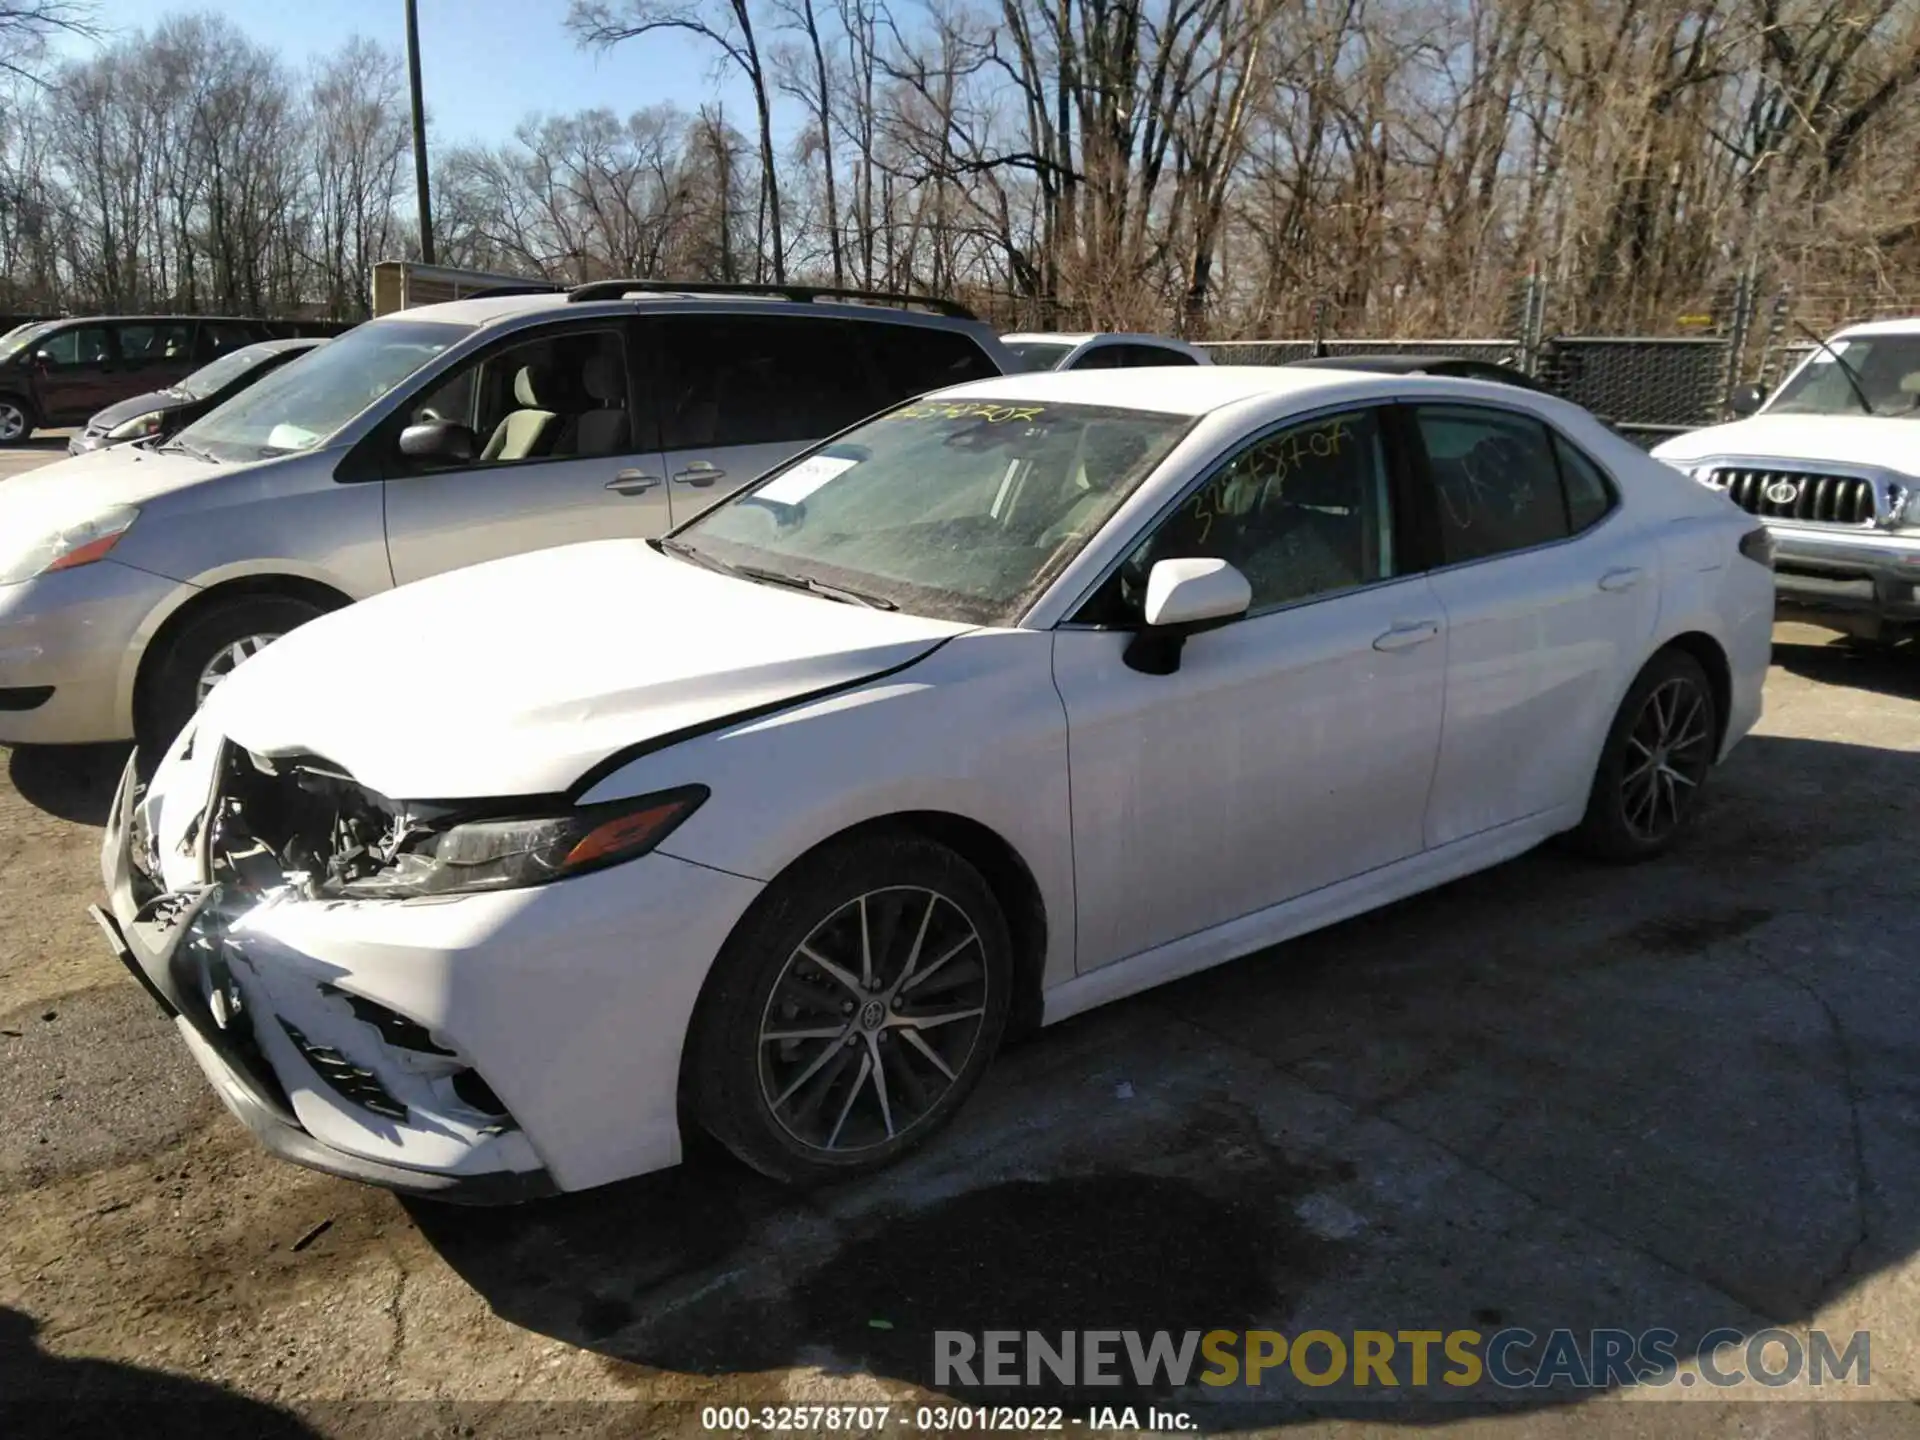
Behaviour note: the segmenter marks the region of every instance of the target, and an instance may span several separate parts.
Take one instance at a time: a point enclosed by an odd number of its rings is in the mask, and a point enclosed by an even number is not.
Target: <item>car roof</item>
[[[251,317],[223,315],[166,314],[112,314],[64,316],[31,323],[49,325],[83,325],[87,324],[216,321],[249,324],[278,323],[300,323],[296,322],[270,322]]]
[[[1838,334],[1850,337],[1863,337],[1877,335],[1909,335],[1920,334],[1920,317],[1906,317],[1865,323],[1846,327]]]
[[[1068,333],[1064,332],[1018,332],[1004,335],[1000,337],[1003,343],[1046,343],[1073,346],[1081,344],[1096,337],[1099,332]]]
[[[1192,349],[1191,343],[1172,337],[1145,332],[1021,332],[1001,336],[1002,344],[1043,343],[1076,346],[1095,340],[1156,345],[1177,349]]]
[[[1499,361],[1482,356],[1468,356],[1445,354],[1412,355],[1408,354],[1351,354],[1334,356],[1309,357],[1285,362],[1289,367],[1358,370],[1395,374],[1417,374],[1441,365],[1463,364],[1482,368],[1507,369]]]
[[[1378,387],[1380,377],[1365,372],[1321,370],[1281,366],[1197,366],[1104,370],[1037,371],[972,382],[939,392],[939,397],[1105,406],[1150,412],[1198,416],[1249,399],[1365,390]],[[1408,376],[1408,384],[1432,383],[1455,388],[1465,381]]]

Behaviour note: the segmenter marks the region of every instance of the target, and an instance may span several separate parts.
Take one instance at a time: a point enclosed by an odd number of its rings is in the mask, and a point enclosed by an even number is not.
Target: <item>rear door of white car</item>
[[[1656,621],[1659,603],[1658,564],[1652,543],[1632,524],[1599,466],[1536,417],[1517,409],[1448,403],[1408,407],[1408,427],[1424,452],[1440,562],[1430,576],[1449,628],[1446,712],[1426,831],[1428,846],[1438,846],[1523,818],[1585,801],[1604,734]]]
[[[1230,455],[1176,506],[1072,623],[1056,632],[1055,674],[1068,716],[1079,968],[1082,973],[1418,852],[1440,730],[1446,653],[1442,608],[1423,574],[1409,573],[1382,417],[1373,410],[1350,410],[1271,430]],[[1175,674],[1143,675],[1125,665],[1128,634],[1118,633],[1153,561],[1186,556],[1223,557],[1246,572],[1255,598],[1246,618],[1188,640]]]
[[[669,528],[670,511],[651,398],[640,384],[629,321],[602,318],[542,327],[491,348],[408,401],[382,443],[388,548],[396,584],[506,555],[591,539],[653,536]],[[411,462],[397,453],[398,425],[438,418],[471,427],[478,457],[466,464]]]

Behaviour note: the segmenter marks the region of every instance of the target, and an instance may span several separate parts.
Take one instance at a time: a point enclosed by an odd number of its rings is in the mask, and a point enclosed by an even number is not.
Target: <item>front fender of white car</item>
[[[1052,678],[1052,635],[1034,630],[977,630],[960,635],[905,669],[857,687],[647,753],[609,774],[580,798],[591,802],[695,783],[709,786],[712,797],[661,846],[661,853],[771,883],[799,857],[846,830],[890,816],[931,812],[961,817],[992,831],[1012,849],[1034,879],[1047,919],[1043,985],[1057,984],[1073,976],[1073,884],[1065,712]]]

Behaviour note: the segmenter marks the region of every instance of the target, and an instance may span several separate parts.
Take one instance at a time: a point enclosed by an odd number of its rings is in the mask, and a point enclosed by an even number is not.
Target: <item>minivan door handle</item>
[[[1436,620],[1419,621],[1398,623],[1373,641],[1373,649],[1383,652],[1394,652],[1410,649],[1439,637],[1441,627]]]
[[[679,472],[675,472],[672,478],[677,482],[691,486],[704,488],[724,478],[726,472],[705,461],[690,462],[687,468]]]
[[[1619,567],[1607,571],[1599,578],[1598,587],[1603,591],[1616,593],[1630,590],[1639,584],[1644,574],[1642,569],[1634,567]]]
[[[606,490],[624,495],[639,495],[658,487],[662,483],[659,478],[635,469],[619,471],[605,486]]]

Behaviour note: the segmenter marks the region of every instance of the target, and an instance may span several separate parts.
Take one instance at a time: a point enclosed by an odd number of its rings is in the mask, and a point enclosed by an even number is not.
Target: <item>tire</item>
[[[691,1119],[752,1168],[787,1184],[806,1185],[864,1175],[883,1168],[925,1141],[949,1121],[986,1071],[1006,1026],[1013,975],[1012,945],[1002,909],[981,874],[951,849],[900,831],[848,840],[808,857],[774,882],[727,940],[701,997],[690,1040],[685,1095]],[[863,985],[859,959],[863,909],[873,985]]]
[[[1571,838],[1578,849],[1595,858],[1619,864],[1647,860],[1668,851],[1691,826],[1714,759],[1720,719],[1712,686],[1699,662],[1681,650],[1667,649],[1656,654],[1635,679],[1613,720],[1598,764],[1584,819]]]
[[[202,701],[201,680],[215,663],[238,662],[231,649],[254,639],[269,643],[325,612],[308,601],[280,595],[247,595],[213,603],[185,623],[165,644],[164,650],[152,658],[151,682],[144,685],[136,726],[141,751],[156,760],[191,718]]]
[[[20,397],[12,395],[0,395],[0,445],[11,445],[23,443],[30,437],[36,427],[37,419],[31,403]]]

